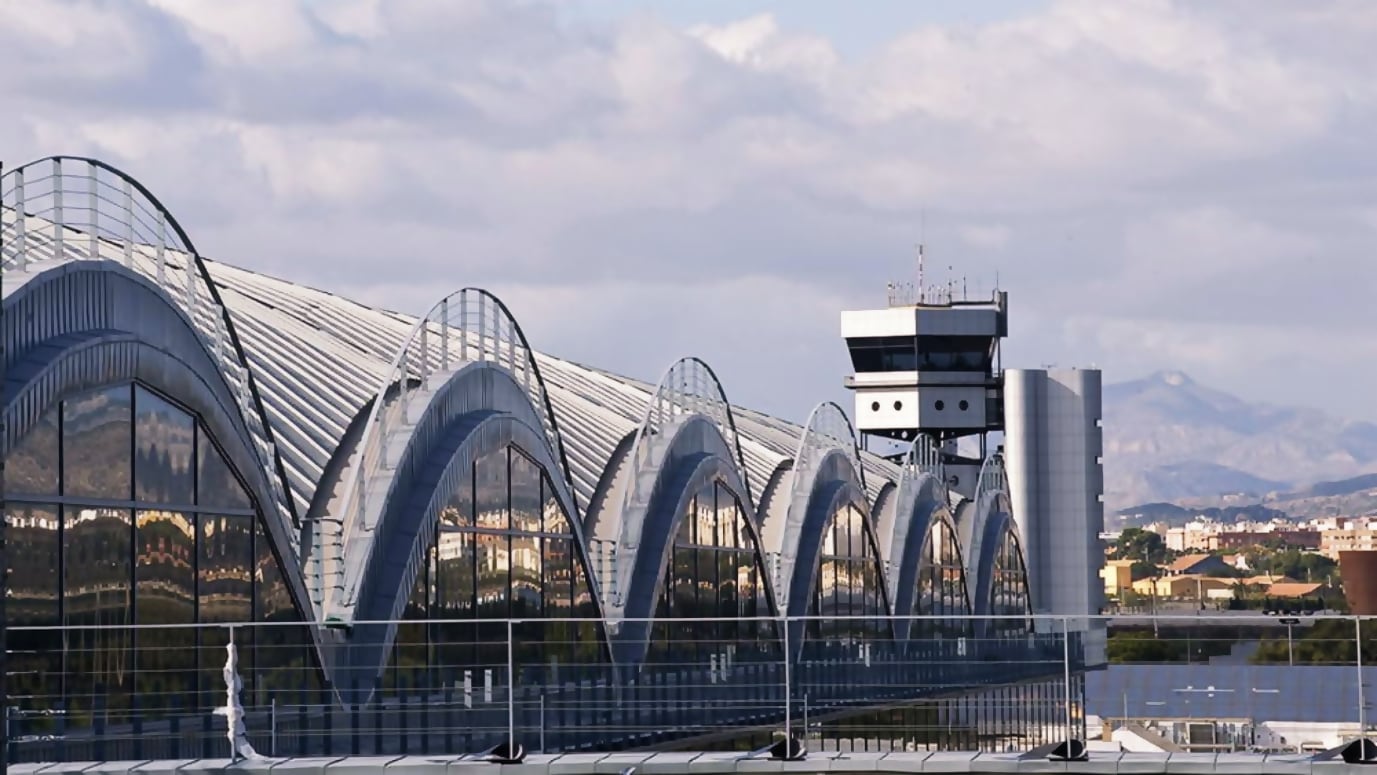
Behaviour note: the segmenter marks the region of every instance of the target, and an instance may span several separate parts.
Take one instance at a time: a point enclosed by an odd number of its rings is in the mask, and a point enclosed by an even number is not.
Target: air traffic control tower
[[[846,386],[855,392],[854,418],[859,432],[911,443],[919,433],[931,437],[941,450],[949,487],[972,499],[981,465],[989,452],[988,434],[1004,430],[1004,396],[999,343],[1008,333],[1008,294],[997,290],[988,301],[955,301],[947,288],[932,290],[913,299],[911,291],[891,285],[887,309],[842,312],[841,327],[856,373],[846,378]],[[958,451],[958,440],[973,437],[977,454],[963,457]]]
[[[985,300],[956,300],[951,285],[915,292],[912,287],[890,285],[887,308],[841,312],[841,329],[856,372],[844,381],[855,394],[854,418],[859,432],[903,443],[924,435],[938,444],[949,488],[973,500],[982,461],[995,452],[1002,454],[1011,511],[1027,561],[1034,613],[1076,617],[1098,614],[1103,604],[1103,585],[1098,575],[1104,554],[1098,537],[1103,528],[1101,374],[1096,369],[1003,369],[1000,343],[1008,334],[1008,293],[996,290]],[[1103,625],[1083,619],[1070,625],[1090,636],[1087,656],[1092,665],[1103,656]],[[999,448],[991,448],[994,433],[999,433]],[[1040,620],[1039,627],[1057,625],[1053,620]]]

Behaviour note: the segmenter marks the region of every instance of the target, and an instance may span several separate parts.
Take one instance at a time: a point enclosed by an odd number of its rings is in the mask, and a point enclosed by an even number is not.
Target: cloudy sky
[[[837,329],[840,309],[883,305],[886,281],[912,279],[914,243],[928,243],[929,279],[964,278],[973,295],[999,282],[1011,294],[1012,330],[1006,365],[1098,365],[1112,382],[1172,368],[1251,399],[1332,407],[1338,415],[1377,420],[1377,152],[1377,3],[1124,0],[841,3],[806,0],[762,2],[294,0],[0,1],[0,155],[9,165],[52,153],[98,155],[142,180],[175,212],[205,255],[417,314],[447,290],[481,284],[507,300],[536,347],[651,380],[680,355],[697,354],[715,366],[734,400],[800,418],[821,398],[851,402],[839,384],[849,365]]]

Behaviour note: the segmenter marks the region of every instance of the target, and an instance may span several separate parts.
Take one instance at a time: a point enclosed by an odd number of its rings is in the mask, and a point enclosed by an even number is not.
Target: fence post
[[[792,654],[790,646],[789,629],[789,621],[787,617],[782,617],[783,642],[784,650],[784,665],[783,669],[784,681],[785,721],[785,729],[786,751],[790,751],[792,746],[791,725],[791,660]]]
[[[513,620],[507,619],[507,641],[508,715],[508,756],[514,755],[515,750],[515,707],[514,694],[515,690],[514,671],[514,651]]]
[[[277,704],[275,695],[270,702],[270,755],[275,757],[277,754]]]
[[[1360,732],[1359,736],[1360,740],[1366,737],[1366,723],[1365,700],[1362,654],[1361,617],[1356,615],[1354,620],[1355,626],[1356,665],[1358,672],[1357,690],[1358,694],[1358,707]]]
[[[1063,638],[1064,677],[1065,715],[1067,735],[1066,741],[1073,739],[1072,720],[1072,700],[1069,635],[1069,620],[1064,616],[1062,620]]]

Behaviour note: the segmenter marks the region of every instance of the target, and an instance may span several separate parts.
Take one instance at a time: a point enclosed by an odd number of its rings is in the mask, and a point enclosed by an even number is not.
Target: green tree
[[[1168,560],[1168,552],[1164,540],[1160,534],[1138,528],[1127,528],[1119,536],[1115,544],[1114,555],[1115,559],[1129,559],[1137,561],[1143,561],[1160,565]]]

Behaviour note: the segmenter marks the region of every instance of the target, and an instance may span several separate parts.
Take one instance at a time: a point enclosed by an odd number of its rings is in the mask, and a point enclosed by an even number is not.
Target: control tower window
[[[973,336],[920,336],[916,337],[862,337],[847,339],[854,369],[859,372],[916,371],[989,371],[993,361],[993,340],[987,337]]]

